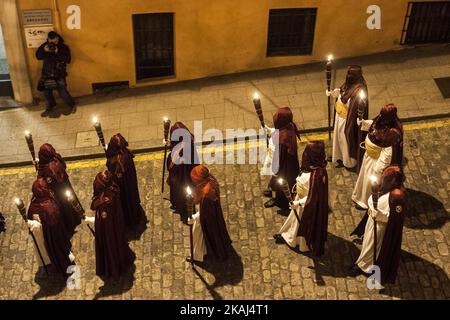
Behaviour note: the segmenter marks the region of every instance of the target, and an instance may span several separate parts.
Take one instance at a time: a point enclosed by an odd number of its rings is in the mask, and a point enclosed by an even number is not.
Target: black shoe
[[[355,264],[354,264],[349,268],[348,275],[354,277],[355,277],[359,275],[364,274],[364,272]]]
[[[288,216],[290,213],[290,209],[288,208],[282,208],[278,210],[277,209],[277,214],[283,215],[284,216]]]
[[[51,108],[47,107],[45,111],[41,113],[41,117],[47,117],[51,115],[52,113],[53,108]]]
[[[285,242],[284,238],[280,235],[282,234],[276,234],[272,236],[274,237],[272,238],[274,238],[276,243],[279,244],[284,244]]]
[[[263,196],[265,197],[272,198],[272,190],[268,189],[263,191]]]
[[[276,206],[276,203],[275,199],[271,198],[273,199],[271,199],[264,203],[264,207],[266,208],[270,208]]]
[[[76,112],[77,108],[75,104],[74,104],[70,106],[71,112],[72,114]]]

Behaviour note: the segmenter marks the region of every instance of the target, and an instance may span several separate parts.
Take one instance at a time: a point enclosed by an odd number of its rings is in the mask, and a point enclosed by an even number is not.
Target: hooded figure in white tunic
[[[359,155],[359,143],[364,140],[360,133],[356,120],[359,111],[364,113],[363,118],[367,120],[368,114],[367,101],[361,101],[359,94],[362,89],[367,96],[367,86],[363,76],[361,67],[351,65],[348,69],[345,83],[342,86],[331,91],[326,90],[326,95],[331,96],[336,99],[335,109],[334,130],[332,156],[332,162],[336,164],[339,160],[347,168],[354,168],[362,156]]]
[[[375,208],[372,194],[368,200],[369,207],[368,214],[361,222],[359,228],[365,224],[364,238],[360,254],[350,272],[355,275],[361,273],[371,273],[375,264],[380,268],[381,276],[380,283],[394,283],[396,278],[400,257],[402,238],[402,234],[404,218],[407,213],[406,198],[406,192],[403,186],[404,177],[400,166],[393,165],[386,168],[382,174],[380,186],[378,190],[378,200]],[[376,257],[374,260],[375,246],[375,223],[376,225]]]
[[[296,178],[296,194],[292,206],[290,214],[280,230],[279,234],[273,235],[278,243],[286,242],[289,246],[294,247],[299,246],[299,250],[303,252],[311,251],[317,257],[323,255],[324,251],[324,246],[327,236],[328,214],[328,178],[326,170],[325,150],[323,141],[314,141],[308,143],[303,153],[302,158],[301,174]]]
[[[365,142],[362,147],[366,150],[358,177],[352,195],[352,199],[356,204],[358,209],[362,209],[367,210],[368,206],[368,200],[371,194],[371,187],[370,176],[374,176],[379,180],[384,169],[391,164],[396,164],[401,166],[403,157],[403,129],[397,114],[397,108],[392,104],[388,104],[382,108],[379,115],[372,120],[363,120],[361,124],[361,130],[368,131]]]

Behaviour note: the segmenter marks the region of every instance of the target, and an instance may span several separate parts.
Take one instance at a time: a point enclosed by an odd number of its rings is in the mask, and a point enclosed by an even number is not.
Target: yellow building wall
[[[68,81],[72,94],[76,96],[92,93],[91,83],[96,82],[129,81],[131,86],[178,81],[231,73],[307,63],[324,60],[331,51],[336,58],[354,56],[385,51],[398,47],[408,2],[407,0],[388,0],[384,1],[364,0],[160,0],[19,0],[19,10],[52,8],[54,15],[56,3],[60,13],[60,28],[56,30],[62,35],[72,51],[73,60],[68,69],[69,74]],[[132,14],[174,11],[175,76],[168,79],[158,79],[136,82],[133,41]],[[318,7],[313,49],[313,55],[298,56],[266,57],[269,9],[278,8],[307,8]],[[382,11],[382,30],[369,30],[366,26],[366,21],[369,15],[366,11],[368,6],[375,4],[380,6]],[[67,30],[66,23],[68,16],[66,10],[69,5],[78,5],[81,9],[81,30]],[[36,49],[27,49],[30,72],[34,88],[40,76],[41,62],[37,61],[34,56]]]

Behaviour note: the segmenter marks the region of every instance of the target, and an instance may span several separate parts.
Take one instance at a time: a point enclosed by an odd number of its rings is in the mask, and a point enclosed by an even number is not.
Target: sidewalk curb
[[[407,118],[401,119],[402,123],[417,122],[421,121],[448,118],[450,117],[450,113],[443,113],[445,114],[440,114],[421,116]],[[74,161],[85,160],[100,159],[105,157],[105,153],[104,152],[100,153],[96,153],[84,155],[63,157],[64,161]],[[137,149],[133,149],[133,154],[141,154],[159,152],[164,151],[164,146],[156,146],[152,147]],[[0,169],[7,168],[20,167],[33,165],[31,161],[22,161],[20,162],[15,162],[0,164]],[[304,134],[319,133],[327,132],[329,128],[325,127],[318,127],[320,128],[315,128],[300,130],[298,131],[300,135]],[[234,142],[238,139],[224,139],[220,142],[223,144]],[[203,141],[201,145],[206,146],[211,144],[215,141]],[[245,138],[248,141],[256,140],[258,136],[253,136]]]

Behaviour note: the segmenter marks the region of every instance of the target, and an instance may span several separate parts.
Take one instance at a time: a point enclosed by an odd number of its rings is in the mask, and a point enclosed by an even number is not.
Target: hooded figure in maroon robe
[[[302,167],[307,171],[311,172],[308,195],[305,204],[299,226],[298,235],[304,237],[307,245],[314,256],[319,257],[324,254],[324,248],[327,237],[328,221],[328,177],[326,169],[327,164],[325,152],[325,147],[323,141],[315,141],[307,143],[302,159]]]
[[[66,191],[69,190],[75,195],[75,193],[66,172],[66,165],[60,154],[56,152],[52,145],[46,143],[41,146],[38,154],[39,160],[37,168],[38,168],[38,177],[44,178],[48,183],[53,192],[56,199],[59,204],[62,221],[65,228],[69,234],[73,233],[77,225],[81,224],[81,218],[77,212],[73,208],[67,199],[66,195]]]
[[[111,277],[118,278],[123,274],[133,262],[135,257],[134,253],[130,249],[125,236],[125,228],[120,197],[120,191],[118,186],[115,182],[115,179],[109,171],[106,170],[97,174],[93,184],[94,194],[92,201],[91,209],[95,211],[95,242],[96,264],[96,274],[101,277],[107,278]]]
[[[273,165],[273,172],[276,172],[276,175],[272,177],[269,183],[269,188],[277,193],[275,197],[269,200],[263,205],[267,208],[277,206],[282,209],[286,209],[289,208],[289,204],[278,182],[279,177],[285,179],[288,183],[290,188],[296,184],[296,178],[300,172],[297,148],[297,139],[300,139],[297,127],[293,121],[293,114],[289,107],[284,107],[277,110],[273,117],[274,126],[276,130],[273,136],[274,141],[279,141],[275,145],[274,157],[279,156],[278,164],[274,158]]]
[[[381,247],[374,263],[380,268],[381,276],[381,284],[391,283],[395,283],[400,260],[403,226],[405,217],[408,213],[408,209],[405,190],[403,184],[405,178],[400,167],[396,165],[391,165],[384,170],[381,179],[378,193],[380,202],[382,196],[388,195],[388,213],[387,224],[385,221],[384,235],[378,239],[377,248],[381,243]],[[358,266],[366,265],[364,255],[362,253],[357,261],[358,265],[353,266],[351,270],[354,273],[368,272],[365,270],[361,270]],[[373,258],[373,250],[374,242],[368,241],[371,247],[365,248],[363,243],[362,251],[371,253],[371,261]],[[363,238],[369,238],[372,234],[365,234]],[[378,224],[383,223],[381,219],[377,217]],[[377,210],[381,210],[379,204]],[[378,229],[382,228],[379,224]]]
[[[120,195],[124,218],[125,225],[128,227],[135,227],[144,219],[144,213],[141,204],[135,165],[133,160],[134,156],[132,152],[128,148],[128,143],[120,133],[113,136],[108,144],[106,154],[107,160],[106,165],[109,171],[116,177],[120,190]]]
[[[369,138],[374,144],[383,148],[390,146],[392,146],[392,152],[391,165],[395,165],[402,166],[403,158],[403,127],[397,114],[397,107],[393,104],[388,104],[381,109],[379,115],[374,118],[368,132]]]
[[[192,186],[191,175],[190,177],[191,171],[199,162],[198,155],[194,143],[194,137],[183,123],[177,121],[170,129],[170,135],[171,139],[170,144],[170,153],[167,159],[167,166],[169,173],[167,181],[170,187],[170,201],[173,209],[177,212],[182,214],[182,216],[186,216],[186,187]],[[174,132],[179,136],[190,135],[190,141],[183,141],[183,138],[175,139]],[[184,152],[189,152],[188,148],[190,148],[190,159],[188,156],[184,157]]]
[[[228,233],[221,206],[220,201],[219,185],[216,179],[210,174],[208,169],[204,165],[199,165],[191,170],[191,177],[195,190],[194,202],[200,206],[200,222],[206,246],[207,256],[218,260],[226,260],[228,257],[228,250],[232,242]]]
[[[345,105],[350,99],[350,102],[346,120],[345,129],[346,140],[348,144],[349,156],[357,161],[357,171],[359,172],[364,152],[360,147],[360,143],[365,140],[365,133],[360,130],[357,123],[358,115],[358,110],[364,110],[363,119],[368,119],[368,105],[368,90],[366,82],[362,74],[362,70],[361,66],[353,65],[349,65],[345,82],[341,87],[341,100]],[[359,96],[361,89],[365,92],[366,99],[365,100],[365,106],[362,102]]]
[[[71,247],[70,239],[64,227],[58,202],[55,197],[53,192],[45,179],[39,176],[32,186],[33,197],[28,212],[28,216],[38,215],[42,225],[42,229],[46,250],[52,264],[59,273],[66,275],[67,269],[72,263],[69,258]]]

